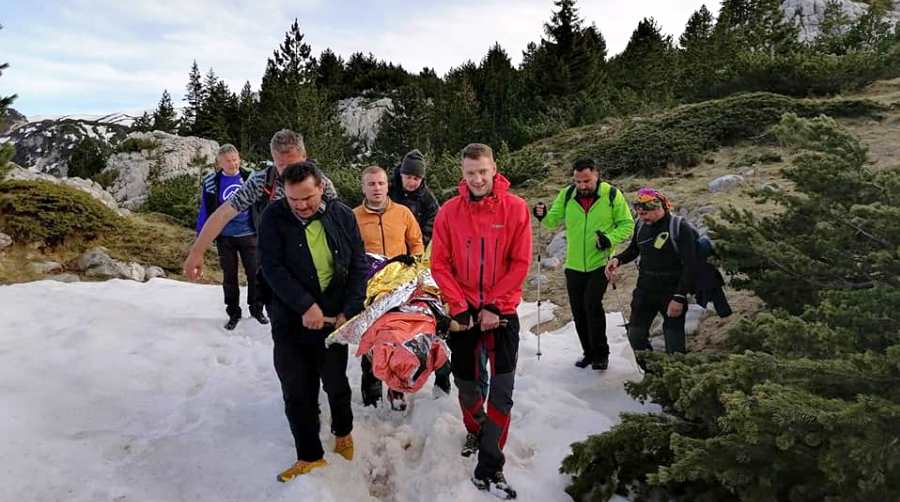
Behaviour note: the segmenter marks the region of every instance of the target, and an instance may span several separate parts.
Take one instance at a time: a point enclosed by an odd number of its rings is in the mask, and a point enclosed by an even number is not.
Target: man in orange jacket
[[[416,218],[406,206],[393,202],[388,196],[388,179],[385,170],[377,166],[370,166],[363,171],[361,176],[364,199],[362,204],[353,209],[365,247],[366,252],[382,255],[391,258],[400,255],[420,255],[424,253],[423,237]],[[361,380],[361,390],[364,406],[377,406],[382,396],[382,384],[374,375],[371,362],[366,355],[361,360],[362,375]],[[405,397],[402,392],[388,389],[388,399],[393,410],[402,411],[406,409]]]
[[[362,176],[363,203],[353,209],[367,252],[378,254],[391,258],[401,254],[420,255],[424,253],[423,237],[419,225],[411,211],[404,205],[393,202],[388,196],[388,182],[385,170],[377,166],[370,166],[363,171]]]
[[[467,433],[465,452],[477,444],[478,460],[472,481],[479,489],[502,493],[507,498],[515,498],[516,494],[503,475],[504,456],[502,450],[508,434],[519,339],[519,322],[516,311],[531,262],[532,240],[529,212],[525,201],[509,192],[510,182],[497,169],[491,148],[482,144],[470,144],[462,150],[462,181],[457,195],[440,208],[436,218],[432,243],[432,274],[449,306],[451,317],[467,329],[450,334],[451,364]],[[485,412],[485,400],[478,383],[479,362],[476,357],[484,347],[487,351],[491,369],[490,388]]]

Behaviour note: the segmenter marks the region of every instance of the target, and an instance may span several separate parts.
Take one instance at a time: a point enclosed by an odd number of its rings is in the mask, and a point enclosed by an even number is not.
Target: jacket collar
[[[461,180],[458,186],[459,195],[466,201],[472,203],[476,203],[485,200],[497,200],[502,195],[508,192],[511,185],[508,179],[498,172],[493,179],[493,185],[492,192],[477,201],[472,201],[470,192],[466,183],[465,180]]]

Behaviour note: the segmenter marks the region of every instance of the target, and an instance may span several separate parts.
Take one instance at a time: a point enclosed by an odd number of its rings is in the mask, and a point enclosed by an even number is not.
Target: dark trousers
[[[667,314],[668,305],[672,298],[674,291],[659,290],[659,291],[636,288],[634,291],[631,306],[631,313],[628,328],[628,336],[631,347],[635,351],[652,350],[649,338],[649,331],[654,318],[658,314],[663,315],[663,333],[667,353],[686,352],[685,334],[686,304],[680,317],[670,318]]]
[[[297,342],[304,335],[274,337],[274,367],[281,383],[286,414],[295,443],[298,460],[313,461],[323,458],[324,452],[319,437],[320,426],[318,397],[321,383],[328,397],[331,414],[331,432],[336,436],[345,436],[352,431],[351,389],[346,374],[348,358],[348,346],[341,344],[335,344],[326,349],[323,342],[316,344]]]
[[[242,264],[247,278],[248,290],[248,296],[247,301],[251,314],[262,310],[262,305],[257,296],[256,280],[257,270],[257,263],[256,254],[257,242],[255,234],[238,237],[219,237],[216,241],[220,264],[223,272],[223,283],[224,299],[228,316],[240,318],[242,314],[240,303],[240,294],[238,274],[238,257]]]
[[[477,465],[475,471],[476,477],[486,477],[502,470],[505,460],[502,450],[508,435],[519,340],[519,321],[517,315],[503,315],[508,324],[484,333],[477,327],[466,331],[450,333],[448,344],[451,350],[451,368],[458,391],[464,424],[468,432],[478,434],[480,439]],[[486,351],[491,372],[486,412],[483,393],[480,387],[482,350]]]
[[[605,275],[603,266],[591,272],[581,272],[568,269],[565,270],[566,282],[570,305],[576,329],[585,357],[592,362],[598,362],[609,359],[609,348],[606,335],[606,324],[605,313],[602,303],[603,297],[607,289],[608,281]]]

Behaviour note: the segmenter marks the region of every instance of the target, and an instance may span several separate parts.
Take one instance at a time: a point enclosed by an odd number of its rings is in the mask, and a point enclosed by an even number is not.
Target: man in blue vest
[[[224,299],[229,320],[225,325],[225,329],[233,331],[242,316],[238,275],[238,258],[242,264],[247,278],[248,293],[247,298],[250,314],[262,324],[268,324],[268,320],[262,310],[262,305],[257,296],[256,279],[257,264],[256,253],[256,230],[248,209],[239,213],[226,224],[215,240],[223,275]],[[232,144],[225,144],[218,151],[216,160],[217,170],[204,178],[201,185],[201,203],[195,231],[199,234],[205,223],[208,215],[231,198],[241,187],[253,171],[240,167],[240,158],[238,150]]]

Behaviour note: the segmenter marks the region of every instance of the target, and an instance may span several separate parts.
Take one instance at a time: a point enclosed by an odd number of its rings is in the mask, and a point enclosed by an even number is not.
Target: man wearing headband
[[[629,343],[634,351],[652,350],[649,340],[649,331],[653,320],[658,313],[663,316],[663,332],[667,353],[685,352],[685,314],[687,303],[686,296],[693,288],[693,266],[696,260],[696,247],[697,233],[686,220],[680,218],[676,240],[671,237],[671,203],[663,194],[651,188],[642,188],[636,195],[633,206],[637,213],[639,222],[629,246],[626,250],[610,260],[606,267],[606,274],[612,282],[619,266],[640,258],[639,274],[631,305],[631,313],[628,326]],[[640,357],[638,363],[643,367]]]
[[[543,203],[534,208],[534,215],[549,229],[555,229],[561,223],[565,225],[567,246],[565,274],[570,306],[579,340],[583,350],[583,357],[574,363],[579,369],[590,365],[595,371],[608,369],[609,347],[606,336],[605,312],[601,301],[609,284],[603,269],[617,245],[631,238],[634,227],[634,222],[623,193],[605,182],[601,182],[599,170],[593,159],[583,158],[575,161],[573,168],[573,183],[561,190],[545,216]]]

